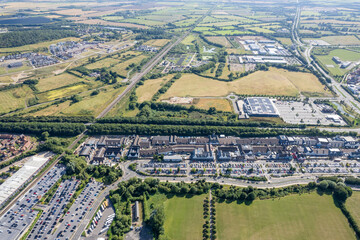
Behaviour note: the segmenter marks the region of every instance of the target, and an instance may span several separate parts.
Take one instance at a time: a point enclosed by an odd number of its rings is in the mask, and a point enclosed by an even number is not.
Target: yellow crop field
[[[280,69],[270,68],[269,71],[258,71],[240,79],[230,82],[219,81],[191,74],[184,74],[180,79],[176,81],[164,95],[162,95],[161,99],[167,99],[174,96],[182,97],[189,96],[195,97],[216,96],[225,96],[232,92],[239,94],[256,94],[273,95],[296,96],[301,92],[316,93],[320,95],[327,95],[328,93],[324,90],[323,86],[314,75],[309,73],[295,72],[291,72]]]
[[[38,97],[41,103],[42,102],[49,101],[57,99],[64,97],[70,96],[83,91],[86,90],[87,90],[88,85],[84,84],[80,84],[78,85],[72,86],[64,88],[53,90],[39,94]]]
[[[144,84],[137,88],[136,93],[138,97],[138,102],[142,102],[151,100],[152,96],[160,89],[163,84],[164,84],[173,77],[173,74],[160,78],[156,79],[150,79],[145,81]]]

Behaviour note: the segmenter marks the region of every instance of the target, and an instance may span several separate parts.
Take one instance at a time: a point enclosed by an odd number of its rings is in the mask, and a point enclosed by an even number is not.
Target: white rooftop
[[[33,156],[29,158],[29,159],[19,170],[10,177],[2,184],[0,186],[0,205],[4,202],[10,197],[38,170],[48,161],[49,157],[45,157]]]

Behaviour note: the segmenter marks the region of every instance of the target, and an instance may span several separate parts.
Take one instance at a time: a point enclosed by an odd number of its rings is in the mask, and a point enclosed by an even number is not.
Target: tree
[[[323,190],[326,190],[328,187],[329,186],[328,181],[324,180],[319,183],[319,187]]]
[[[250,192],[252,193],[249,193],[246,199],[246,200],[251,201],[255,200],[256,196],[254,192]]]
[[[348,197],[348,191],[345,189],[346,188],[340,185],[337,185],[334,190],[333,196],[335,200],[342,202],[345,202]]]
[[[49,136],[49,133],[46,131],[42,133],[41,136],[42,140],[44,141],[48,140]]]
[[[165,213],[163,205],[161,205],[161,206],[155,209],[152,214],[148,222],[148,223],[152,228],[154,234],[157,239],[163,232],[163,225],[165,221]]]

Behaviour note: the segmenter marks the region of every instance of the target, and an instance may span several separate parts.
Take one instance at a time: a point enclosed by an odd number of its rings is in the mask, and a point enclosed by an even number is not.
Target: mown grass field
[[[167,44],[170,40],[168,39],[154,39],[150,40],[144,43],[144,45],[148,45],[157,47],[161,47]]]
[[[213,36],[211,37],[207,37],[207,39],[211,42],[213,42],[221,45],[225,47],[227,47],[227,48],[232,46],[230,42],[225,38],[227,37],[217,36]]]
[[[316,55],[316,57],[331,74],[336,75],[342,75],[349,71],[348,70],[343,68],[340,68],[339,65],[332,60],[332,57],[336,56],[340,58],[343,61],[351,61],[355,62],[360,60],[360,53],[343,49],[336,49],[332,51],[330,51],[328,55]]]
[[[256,200],[250,205],[231,203],[220,203],[216,205],[218,239],[235,240],[256,240],[260,239],[273,240],[285,240],[290,239],[294,240],[341,239],[356,239],[353,231],[349,226],[347,220],[342,213],[334,204],[332,197],[327,195],[321,196],[315,193],[310,194],[296,195],[288,196],[280,199],[268,200]]]
[[[194,45],[192,42],[197,39],[196,38],[193,34],[191,34],[187,36],[181,43],[187,45]]]
[[[195,240],[202,239],[202,225],[204,224],[203,215],[203,200],[205,199],[205,195],[201,195],[195,196],[189,198],[185,197],[174,197],[169,199],[165,201],[165,225],[164,223],[165,234],[169,239],[174,240]]]
[[[360,224],[360,192],[358,191],[353,191],[353,193],[351,197],[347,199],[346,203],[346,207],[347,209],[351,214],[356,221],[359,226]]]
[[[291,39],[289,38],[275,38],[284,45],[291,45],[292,43]]]
[[[125,69],[129,66],[129,65],[133,63],[138,64],[142,61],[141,60],[145,59],[147,57],[144,55],[140,55],[118,64],[112,67],[110,70],[114,71],[123,76],[126,76],[128,72],[129,71]]]
[[[226,99],[207,98],[197,98],[199,99],[194,99],[194,101],[193,105],[198,108],[205,109],[209,109],[210,107],[214,107],[218,110],[232,112],[233,110],[230,102]]]
[[[346,36],[328,36],[320,38],[320,39],[325,41],[332,45],[360,45],[360,40],[354,36],[353,35],[350,35]]]
[[[0,92],[0,103],[1,101],[0,108],[0,113],[5,113],[25,106],[26,101],[31,98],[35,96],[34,95],[31,89],[27,86],[22,86],[22,87],[1,91]]]
[[[183,97],[187,96],[200,97],[225,96],[232,92],[239,94],[257,94],[272,95],[297,96],[300,92],[317,93],[320,95],[326,95],[329,93],[324,90],[324,87],[315,76],[309,73],[295,72],[291,72],[280,69],[270,68],[270,71],[258,71],[240,79],[230,82],[219,81],[191,74],[185,74],[172,85],[165,94],[161,96],[161,99],[167,99],[174,96]]]
[[[115,65],[120,62],[119,61],[119,60],[112,58],[108,57],[103,59],[102,59],[93,63],[89,64],[85,66],[88,69],[94,69],[106,67],[111,67],[109,66]]]
[[[140,86],[136,89],[136,93],[138,97],[138,102],[150,101],[153,96],[161,87],[163,85],[174,76],[171,74],[164,77],[155,79],[150,79],[145,81],[144,83],[145,84]]]
[[[62,74],[45,78],[41,79],[40,79],[38,84],[36,86],[40,92],[62,87],[67,85],[82,81],[83,79],[77,77],[71,74],[65,73]]]

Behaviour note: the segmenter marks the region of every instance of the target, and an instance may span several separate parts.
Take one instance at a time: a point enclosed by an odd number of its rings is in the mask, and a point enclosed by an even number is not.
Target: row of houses
[[[34,143],[31,141],[30,137],[23,135],[2,134],[0,134],[0,161],[2,161],[14,156],[16,156],[32,148]]]
[[[151,158],[155,155],[162,156],[165,161],[179,162],[185,158],[197,161],[212,161],[216,159],[220,161],[235,161],[265,159],[271,160],[288,161],[294,159],[300,161],[310,158],[336,158],[340,157],[356,159],[360,159],[359,140],[349,136],[339,136],[331,138],[309,137],[296,136],[294,137],[281,135],[277,137],[259,138],[249,138],[229,137],[214,135],[203,137],[158,136],[137,136],[103,136],[99,138],[91,138],[86,141],[79,152],[79,155],[85,157],[91,162],[103,163],[107,161],[117,161],[126,156],[129,159]]]

